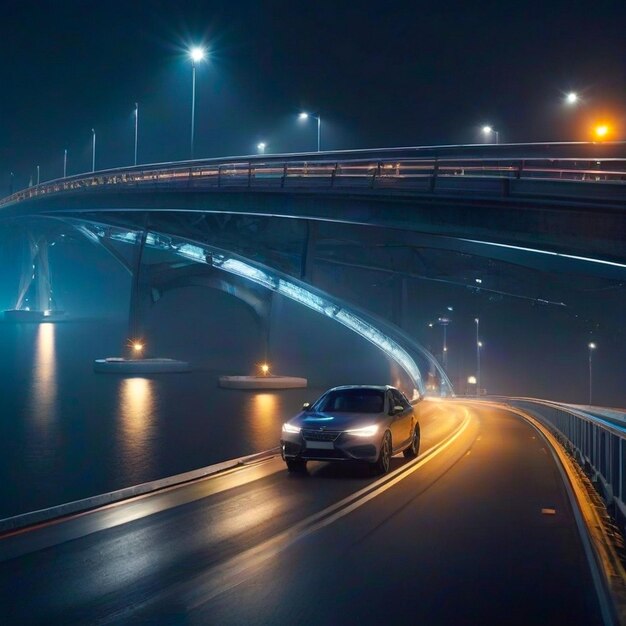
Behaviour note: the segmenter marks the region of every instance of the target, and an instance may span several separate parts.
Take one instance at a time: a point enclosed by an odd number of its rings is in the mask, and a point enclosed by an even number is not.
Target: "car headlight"
[[[361,428],[343,431],[347,434],[356,436],[361,437],[369,437],[375,435],[378,431],[378,425],[372,425]]]
[[[300,433],[301,429],[300,427],[294,426],[288,423],[284,423],[282,427],[282,431],[286,433],[295,434],[296,434]]]

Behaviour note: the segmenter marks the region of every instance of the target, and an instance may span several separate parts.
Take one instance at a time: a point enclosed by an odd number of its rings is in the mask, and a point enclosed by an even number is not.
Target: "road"
[[[590,571],[561,474],[545,440],[528,422],[504,409],[471,401],[426,401],[418,404],[422,433],[421,455],[413,462],[396,456],[390,476],[375,479],[360,467],[311,463],[307,475],[288,475],[280,459],[271,459],[210,478],[0,539],[0,624],[144,623],[153,624],[411,624],[602,624]]]

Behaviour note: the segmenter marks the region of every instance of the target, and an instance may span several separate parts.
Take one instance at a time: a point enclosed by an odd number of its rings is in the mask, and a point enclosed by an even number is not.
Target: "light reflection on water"
[[[54,417],[56,405],[57,387],[55,343],[55,325],[51,323],[43,323],[38,326],[35,344],[35,354],[30,396],[32,400],[31,413],[34,423],[40,434],[44,434],[47,427]]]
[[[128,472],[134,480],[137,476],[137,467],[149,473],[152,467],[152,451],[155,405],[155,381],[150,379],[133,377],[120,380],[118,399],[118,410],[119,426],[117,433],[122,463],[128,468]]]

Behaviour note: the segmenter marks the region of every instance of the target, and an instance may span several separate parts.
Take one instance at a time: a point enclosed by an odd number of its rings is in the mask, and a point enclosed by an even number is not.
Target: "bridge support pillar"
[[[56,311],[51,284],[48,252],[49,248],[48,236],[29,229],[27,233],[27,238],[23,260],[22,269],[15,308],[5,312],[5,318],[17,321],[40,321],[53,319],[54,315],[60,315],[61,311]]]

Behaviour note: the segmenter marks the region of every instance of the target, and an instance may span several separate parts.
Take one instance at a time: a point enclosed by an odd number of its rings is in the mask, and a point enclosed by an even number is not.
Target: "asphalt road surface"
[[[0,539],[0,624],[50,624],[95,623],[132,624],[399,624],[452,625],[519,624],[590,625],[602,623],[591,575],[561,475],[546,442],[530,424],[506,410],[469,401],[424,401],[418,405],[422,432],[420,456],[411,462],[395,456],[390,475],[378,479],[359,466],[310,463],[308,475],[288,475],[280,459],[273,459]]]

